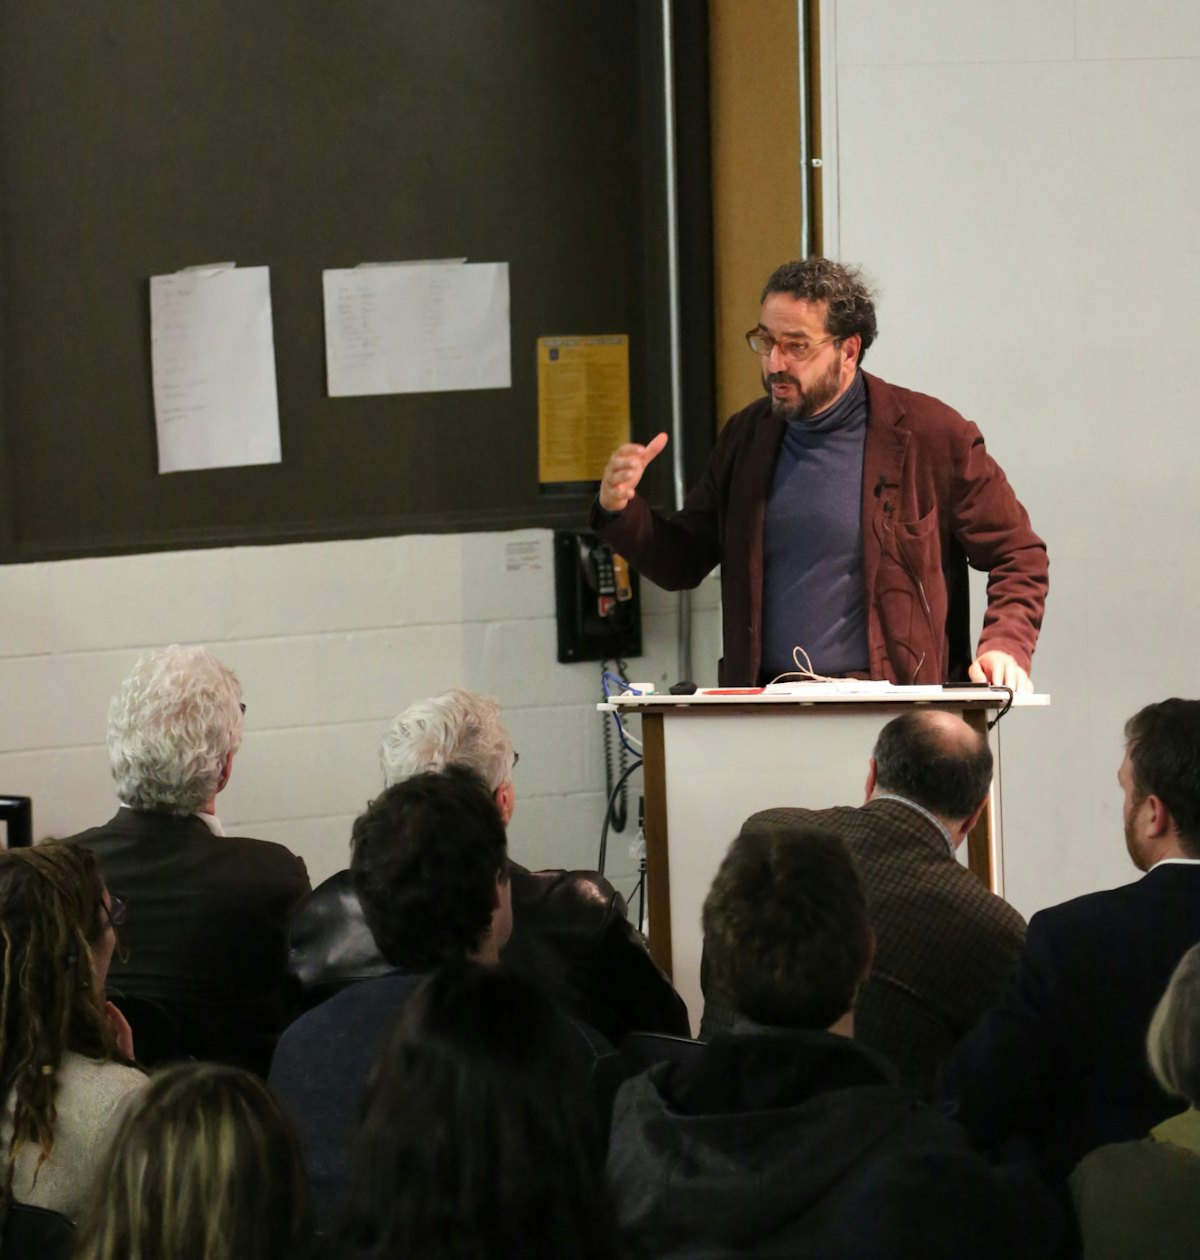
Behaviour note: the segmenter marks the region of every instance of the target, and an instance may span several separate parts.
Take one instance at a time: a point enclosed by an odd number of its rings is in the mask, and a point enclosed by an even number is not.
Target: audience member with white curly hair
[[[237,677],[204,647],[174,645],[143,656],[117,691],[109,711],[107,745],[120,808],[109,822],[68,839],[94,851],[110,889],[128,904],[128,921],[122,932],[123,955],[112,964],[108,982],[125,1000],[122,1006],[134,1027],[143,1060],[192,1056],[242,1065],[265,1075],[274,1043],[286,1020],[287,921],[293,907],[310,889],[303,861],[278,843],[226,836],[216,813],[216,797],[227,786],[242,738],[245,710]]]

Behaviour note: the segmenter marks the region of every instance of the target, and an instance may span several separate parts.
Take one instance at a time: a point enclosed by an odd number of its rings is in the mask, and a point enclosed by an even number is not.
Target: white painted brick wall
[[[604,795],[598,665],[556,663],[551,533],[545,529],[182,552],[0,567],[0,790],[33,797],[35,837],[68,834],[107,819],[116,807],[102,741],[110,696],[141,651],[173,642],[203,642],[240,675],[247,707],[246,736],[229,786],[217,805],[228,830],[283,842],[303,856],[315,883],[345,865],[350,823],[380,787],[377,744],[395,713],[416,699],[457,684],[497,695],[521,757],[510,843],[515,858],[532,866],[592,866],[596,859]],[[675,681],[675,598],[643,583],[644,656],[629,663],[639,679]],[[694,636],[697,681],[713,683],[719,642],[717,582],[710,578],[695,595]],[[627,835],[611,837],[610,873],[627,890],[634,880]],[[533,544],[532,556],[519,563],[513,544]]]

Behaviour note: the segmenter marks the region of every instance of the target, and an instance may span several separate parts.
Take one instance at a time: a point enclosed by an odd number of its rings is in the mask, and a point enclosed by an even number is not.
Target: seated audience
[[[874,946],[861,880],[843,840],[826,829],[744,828],[727,853],[704,905],[703,918],[711,977],[739,1012],[731,1033],[720,1036],[688,1063],[661,1063],[623,1085],[617,1096],[608,1164],[620,1221],[632,1250],[647,1257],[703,1257],[824,1255],[831,1243],[830,1223],[855,1179],[886,1154],[917,1149],[963,1150],[966,1146],[952,1124],[922,1105],[899,1083],[887,1061],[853,1040],[855,990],[869,973]],[[926,1187],[929,1195],[946,1193],[943,1187]]]
[[[384,1033],[428,972],[446,962],[467,959],[495,965],[511,928],[511,909],[504,825],[486,786],[469,770],[453,766],[444,773],[419,775],[386,790],[353,824],[351,874],[367,923],[391,971],[350,985],[294,1022],[280,1039],[270,1073],[270,1085],[289,1108],[298,1125],[320,1221],[330,1223],[341,1198],[349,1140],[368,1073]]]
[[[1152,1012],[1182,954],[1200,939],[1200,701],[1171,699],[1142,708],[1126,725],[1127,748],[1117,778],[1124,791],[1124,831],[1129,854],[1144,876],[1130,885],[1086,895],[1033,915],[1015,985],[955,1051],[945,1066],[940,1087],[979,1148],[1011,1155],[1021,1147],[1033,1154],[1048,1185],[1065,1198],[1067,1175],[1084,1155],[1102,1144],[1139,1138],[1173,1113],[1177,1106],[1146,1070],[1143,1038]]]
[[[280,844],[226,836],[215,813],[216,796],[228,784],[242,736],[244,707],[237,678],[204,648],[174,646],[144,656],[121,686],[110,707],[107,744],[120,807],[111,821],[69,839],[94,851],[110,886],[131,904],[122,953],[112,967],[111,982],[116,991],[165,1009],[177,1023],[180,1049],[188,1055],[242,1065],[265,1075],[273,1044],[286,1019],[287,922],[292,909],[309,888],[303,862]]]
[[[121,1102],[145,1085],[145,1076],[130,1065],[134,1050],[128,1024],[103,996],[106,972],[116,944],[114,924],[121,912],[104,885],[94,858],[87,850],[48,842],[34,848],[0,852],[0,1082],[4,1099],[0,1119],[0,1221],[11,1203],[27,1204],[76,1218],[96,1162],[111,1143]]]
[[[1148,1059],[1155,1078],[1167,1094],[1187,1101],[1187,1110],[1156,1125],[1143,1140],[1104,1146],[1084,1157],[1069,1181],[1081,1229],[1085,1260],[1122,1260],[1141,1255],[1170,1260],[1200,1256],[1200,976],[1200,944],[1185,953],[1153,1015],[1147,1038]]]
[[[80,1224],[74,1260],[186,1260],[304,1260],[313,1254],[313,1225],[310,1199],[295,1135],[274,1099],[256,1076],[234,1067],[190,1062],[159,1070],[128,1109],[111,1148],[101,1161]]]
[[[877,948],[870,976],[860,987],[855,1007],[855,1040],[887,1056],[898,1069],[903,1082],[923,1093],[931,1092],[939,1065],[982,1014],[1002,998],[1012,980],[1023,944],[1025,923],[1018,913],[987,889],[954,857],[987,803],[993,759],[985,736],[951,713],[915,709],[890,721],[880,733],[868,768],[865,805],[818,810],[779,807],[753,815],[748,825],[815,826],[841,835],[858,862]],[[728,1006],[707,992],[702,1035],[710,1037],[730,1024]]]
[[[568,1013],[594,1027],[615,1044],[629,1031],[640,1030],[686,1036],[690,1033],[686,1005],[650,957],[643,940],[628,920],[625,902],[608,881],[596,872],[556,870],[531,871],[509,860],[514,931],[501,956],[505,965],[542,985]],[[389,786],[417,774],[458,764],[474,771],[491,789],[506,827],[513,815],[516,797],[512,774],[516,756],[493,697],[456,689],[409,707],[395,719],[381,746],[384,781]],[[341,872],[322,883],[297,911],[291,928],[291,965],[309,1007],[353,980],[387,970],[363,919],[348,872]]]
[[[395,1257],[468,1256],[480,1260],[546,1256],[614,1260],[622,1250],[604,1175],[602,1147],[587,1087],[588,1064],[569,1025],[534,985],[506,970],[459,962],[436,971],[413,996],[380,1048],[362,1106],[362,1124],[353,1149],[348,1209],[340,1235],[354,1260],[391,1260]]]

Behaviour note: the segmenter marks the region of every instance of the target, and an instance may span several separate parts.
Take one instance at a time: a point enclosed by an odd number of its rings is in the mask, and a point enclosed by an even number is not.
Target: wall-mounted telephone
[[[555,530],[555,572],[559,662],[566,663],[641,655],[642,649],[638,577],[620,557],[593,532],[584,530]]]

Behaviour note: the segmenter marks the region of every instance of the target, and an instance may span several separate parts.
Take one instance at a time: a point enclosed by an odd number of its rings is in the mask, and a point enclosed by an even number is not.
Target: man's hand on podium
[[[969,678],[975,682],[985,682],[997,686],[1009,687],[1014,693],[1029,693],[1033,691],[1032,681],[1024,669],[1020,667],[1012,656],[1000,650],[991,650],[981,654],[969,667]]]

